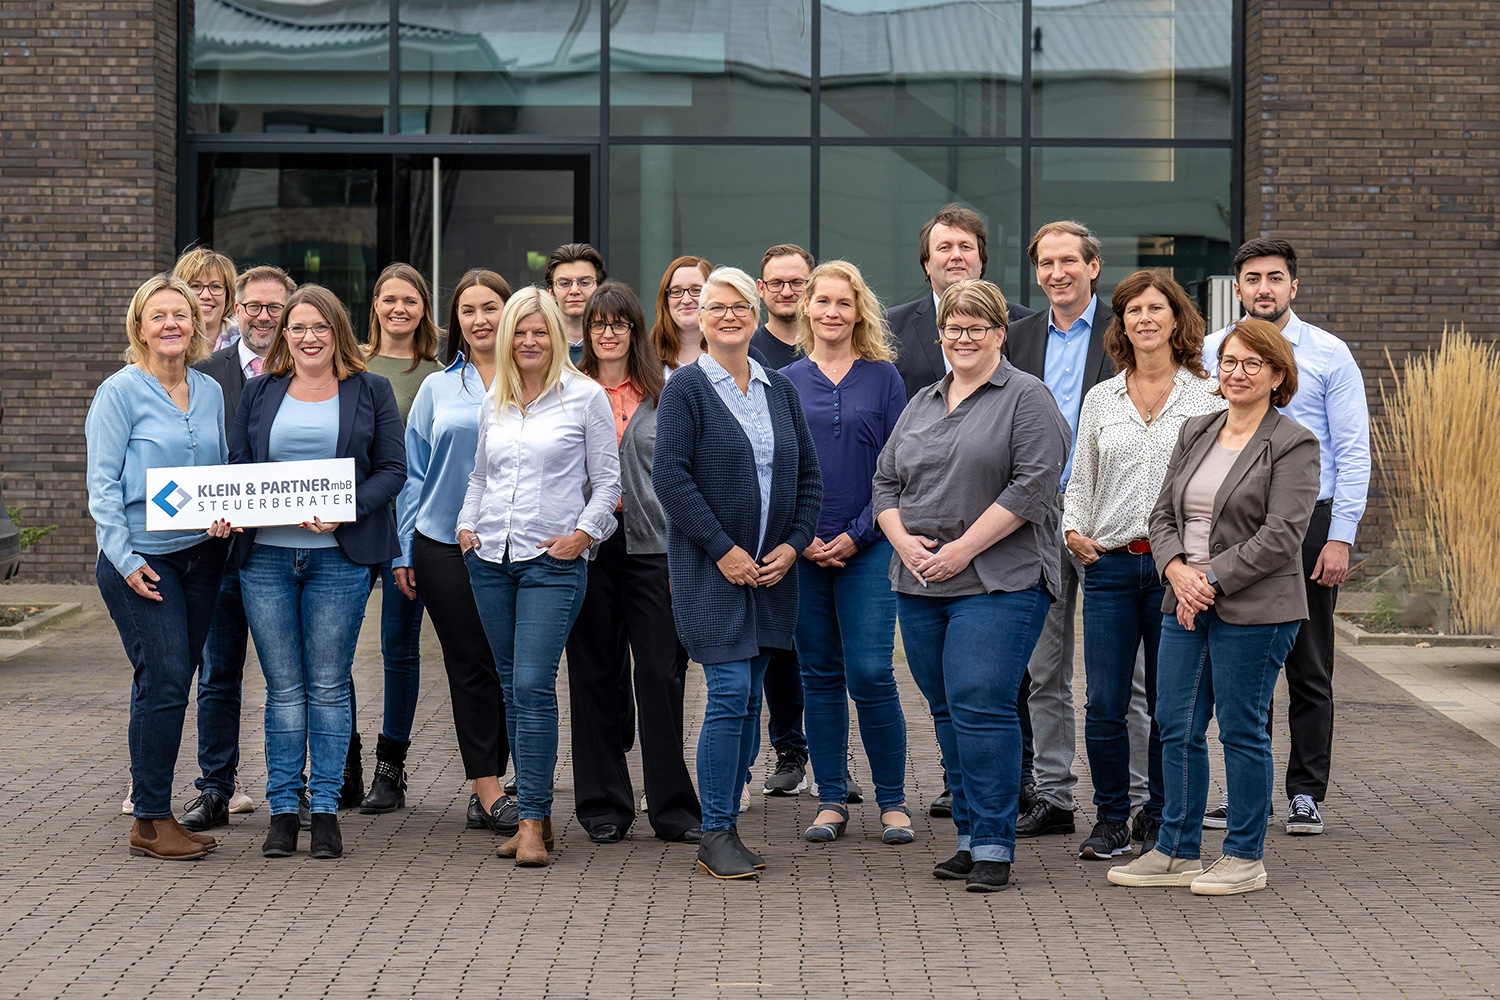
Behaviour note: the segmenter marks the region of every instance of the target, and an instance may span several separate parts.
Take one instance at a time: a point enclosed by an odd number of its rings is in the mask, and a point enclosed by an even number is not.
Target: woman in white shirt
[[[1163,586],[1151,556],[1147,522],[1184,420],[1224,408],[1201,361],[1205,322],[1181,286],[1164,271],[1138,271],[1123,281],[1112,296],[1113,316],[1104,342],[1120,373],[1092,388],[1082,403],[1072,473],[1066,492],[1062,523],[1067,547],[1084,564],[1084,651],[1087,686],[1085,742],[1095,789],[1096,825],[1080,850],[1081,857],[1106,858],[1130,852],[1130,751],[1127,721],[1137,648],[1144,644],[1146,697],[1154,717]],[[1160,733],[1153,718],[1149,740],[1148,797],[1141,826],[1145,851],[1153,848],[1163,812]]]
[[[550,817],[558,738],[556,675],[564,645],[584,599],[588,558],[615,527],[614,510],[621,497],[620,468],[613,415],[604,389],[575,369],[569,361],[562,313],[550,295],[534,287],[516,293],[501,312],[494,378],[480,411],[479,439],[466,497],[457,521],[457,538],[499,674],[505,702],[508,736],[516,766],[520,822],[518,833],[499,847],[498,854],[515,858],[518,866],[547,866],[553,838]]]

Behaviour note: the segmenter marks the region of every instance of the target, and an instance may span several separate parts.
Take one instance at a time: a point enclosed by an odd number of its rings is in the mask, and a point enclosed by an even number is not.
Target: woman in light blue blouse
[[[402,554],[394,561],[396,585],[409,597],[421,597],[437,633],[450,686],[455,728],[466,775],[472,785],[466,826],[511,837],[518,831],[519,814],[516,802],[504,793],[500,780],[509,758],[503,695],[492,651],[485,634],[456,535],[456,525],[474,465],[479,429],[480,407],[495,376],[500,314],[512,291],[503,276],[486,269],[472,269],[463,276],[453,292],[443,370],[424,379],[409,412],[406,431],[407,479],[396,505]]]
[[[214,837],[185,831],[172,815],[170,798],[189,690],[210,628],[226,555],[227,522],[216,522],[210,531],[146,531],[146,471],[153,468],[219,465],[227,461],[222,392],[214,379],[190,367],[211,352],[197,299],[184,281],[161,273],[138,288],[127,312],[128,364],[100,384],[85,421],[89,505],[100,552],[96,568],[97,583],[133,666],[129,735],[134,806],[130,854],[167,860],[199,859],[215,847]]]

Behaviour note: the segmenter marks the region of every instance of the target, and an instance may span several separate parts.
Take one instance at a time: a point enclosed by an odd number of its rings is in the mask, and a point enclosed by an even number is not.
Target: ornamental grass
[[[1404,359],[1399,369],[1387,353],[1395,388],[1380,387],[1385,417],[1371,428],[1381,482],[1393,504],[1396,523],[1396,548],[1411,588],[1440,591],[1449,601],[1452,631],[1458,634],[1500,633],[1500,349],[1468,336],[1461,326],[1454,332],[1445,327],[1439,350]]]

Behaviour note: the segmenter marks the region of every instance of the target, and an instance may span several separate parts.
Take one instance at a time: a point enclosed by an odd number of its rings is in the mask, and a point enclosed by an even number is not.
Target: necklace
[[[333,385],[338,381],[336,375],[333,379],[321,386],[310,386],[303,383],[302,388],[307,391],[321,391]]]
[[[826,362],[820,361],[816,362],[821,370],[829,377],[835,376],[846,367],[851,364],[854,359],[852,357],[837,365],[832,365]]]
[[[1144,421],[1147,426],[1151,424],[1154,418],[1159,415],[1158,408],[1164,400],[1175,383],[1175,378],[1169,382],[1151,405],[1147,406]],[[1139,378],[1137,376],[1137,392],[1140,390]]]
[[[187,378],[186,368],[181,379],[174,385],[169,387],[162,378],[161,376],[152,371],[148,362],[143,368],[147,373],[157,380],[167,394],[171,397],[176,390],[184,385]]]

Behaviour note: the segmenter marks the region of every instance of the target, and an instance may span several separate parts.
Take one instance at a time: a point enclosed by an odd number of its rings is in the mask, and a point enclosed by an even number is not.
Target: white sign
[[[293,525],[318,517],[325,522],[355,521],[355,467],[353,458],[149,469],[147,473],[147,531],[204,529],[216,520],[227,519],[233,527]]]

